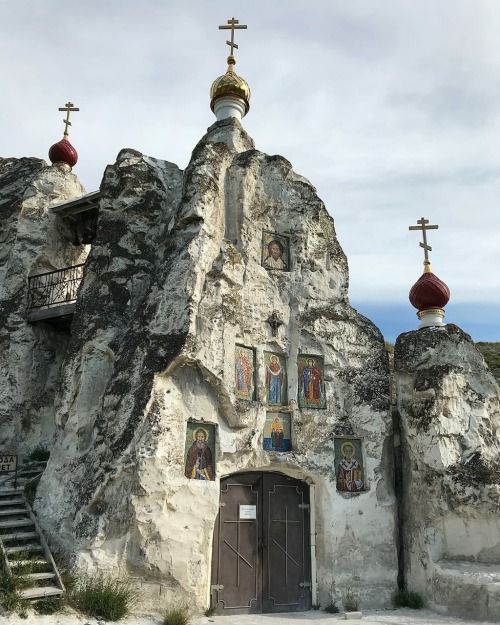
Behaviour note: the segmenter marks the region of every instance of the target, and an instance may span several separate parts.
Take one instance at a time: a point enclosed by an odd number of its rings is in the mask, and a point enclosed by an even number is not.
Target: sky
[[[419,326],[415,312],[408,300],[408,291],[422,273],[423,252],[419,246],[420,234],[407,229],[423,216],[440,227],[428,233],[433,271],[451,288],[445,321],[458,325],[478,341],[500,341],[500,66],[500,2],[491,0],[159,0],[0,0],[0,55],[4,91],[0,101],[1,157],[47,157],[48,148],[62,137],[64,114],[56,110],[70,100],[81,109],[71,117],[70,140],[80,155],[74,171],[89,193],[98,189],[106,164],[114,162],[121,148],[131,148],[186,168],[195,145],[215,119],[209,105],[210,83],[226,70],[228,32],[217,28],[233,16],[249,29],[237,32],[236,71],[251,85],[251,108],[242,123],[261,151],[286,157],[297,172],[310,180],[334,219],[337,235],[350,263],[350,303],[379,326],[387,341]]]

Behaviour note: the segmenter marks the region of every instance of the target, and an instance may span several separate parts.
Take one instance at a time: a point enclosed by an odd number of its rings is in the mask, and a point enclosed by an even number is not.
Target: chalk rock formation
[[[39,444],[47,445],[52,443],[55,419],[54,408],[54,394],[68,338],[44,324],[33,326],[26,323],[28,276],[83,262],[86,253],[83,247],[70,245],[64,223],[50,211],[51,205],[81,196],[85,192],[75,175],[56,167],[49,167],[43,160],[32,158],[0,158],[0,370],[3,374],[0,389],[0,450],[22,454]]]
[[[427,328],[401,335],[396,342],[395,357],[398,402],[403,438],[404,496],[404,540],[405,576],[409,588],[420,592],[434,608],[460,615],[499,622],[500,616],[500,535],[498,520],[500,493],[500,389],[469,336],[452,324],[441,328]]]
[[[364,605],[386,605],[396,580],[395,505],[392,489],[391,425],[387,358],[381,333],[349,305],[347,297],[348,273],[346,258],[336,239],[333,222],[309,181],[296,174],[285,158],[261,154],[236,120],[229,119],[215,123],[196,147],[185,173],[170,163],[124,149],[104,174],[96,240],[90,253],[72,327],[72,338],[57,401],[57,435],[52,455],[38,491],[36,506],[48,535],[66,554],[76,554],[76,566],[90,570],[120,571],[143,581],[143,600],[163,602],[170,593],[206,608],[210,579],[211,540],[219,503],[219,481],[195,481],[184,476],[186,422],[192,419],[218,425],[215,459],[217,477],[244,470],[277,471],[314,483],[319,601],[327,602],[344,586],[360,587]],[[288,356],[288,411],[292,414],[293,450],[288,453],[270,453],[262,448],[266,413],[263,350],[282,352]],[[359,493],[337,493],[334,470],[334,436],[351,435],[363,439],[366,491]],[[297,354],[324,355],[327,407],[323,410],[297,408]],[[234,392],[235,351],[238,344],[257,349],[257,400],[237,399]],[[290,237],[291,271],[267,271],[262,265],[262,231],[276,232]],[[267,320],[274,310],[283,323],[275,337]]]

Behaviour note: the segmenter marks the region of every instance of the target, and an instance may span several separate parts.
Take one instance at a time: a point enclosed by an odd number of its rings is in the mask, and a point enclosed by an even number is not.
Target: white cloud
[[[74,115],[70,138],[80,154],[75,171],[89,191],[98,188],[106,164],[113,161],[121,148],[130,147],[185,167],[196,143],[214,119],[208,105],[211,81],[225,70],[226,34],[216,28],[234,15],[250,28],[238,34],[237,71],[249,81],[252,91],[251,111],[243,123],[261,151],[284,156],[313,183],[334,218],[339,239],[350,260],[352,300],[402,303],[420,271],[422,258],[417,235],[407,228],[423,215],[441,227],[429,235],[434,269],[452,290],[452,301],[500,303],[500,220],[497,206],[500,189],[500,39],[500,4],[486,0],[421,0],[416,4],[396,0],[266,1],[154,0],[132,1],[18,0],[14,3],[2,1],[0,49],[4,96],[0,103],[3,156],[46,156],[49,146],[63,135],[62,115],[56,109],[70,99],[82,110]]]

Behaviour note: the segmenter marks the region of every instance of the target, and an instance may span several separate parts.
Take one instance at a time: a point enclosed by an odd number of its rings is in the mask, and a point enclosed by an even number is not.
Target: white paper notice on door
[[[257,505],[247,505],[239,504],[239,520],[256,520],[256,511]]]

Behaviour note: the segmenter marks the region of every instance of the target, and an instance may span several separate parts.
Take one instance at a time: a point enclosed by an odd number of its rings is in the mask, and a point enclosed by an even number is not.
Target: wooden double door
[[[221,479],[220,509],[214,530],[211,605],[221,614],[287,612],[308,610],[311,606],[310,525],[309,486],[304,482],[280,474],[251,472]]]

